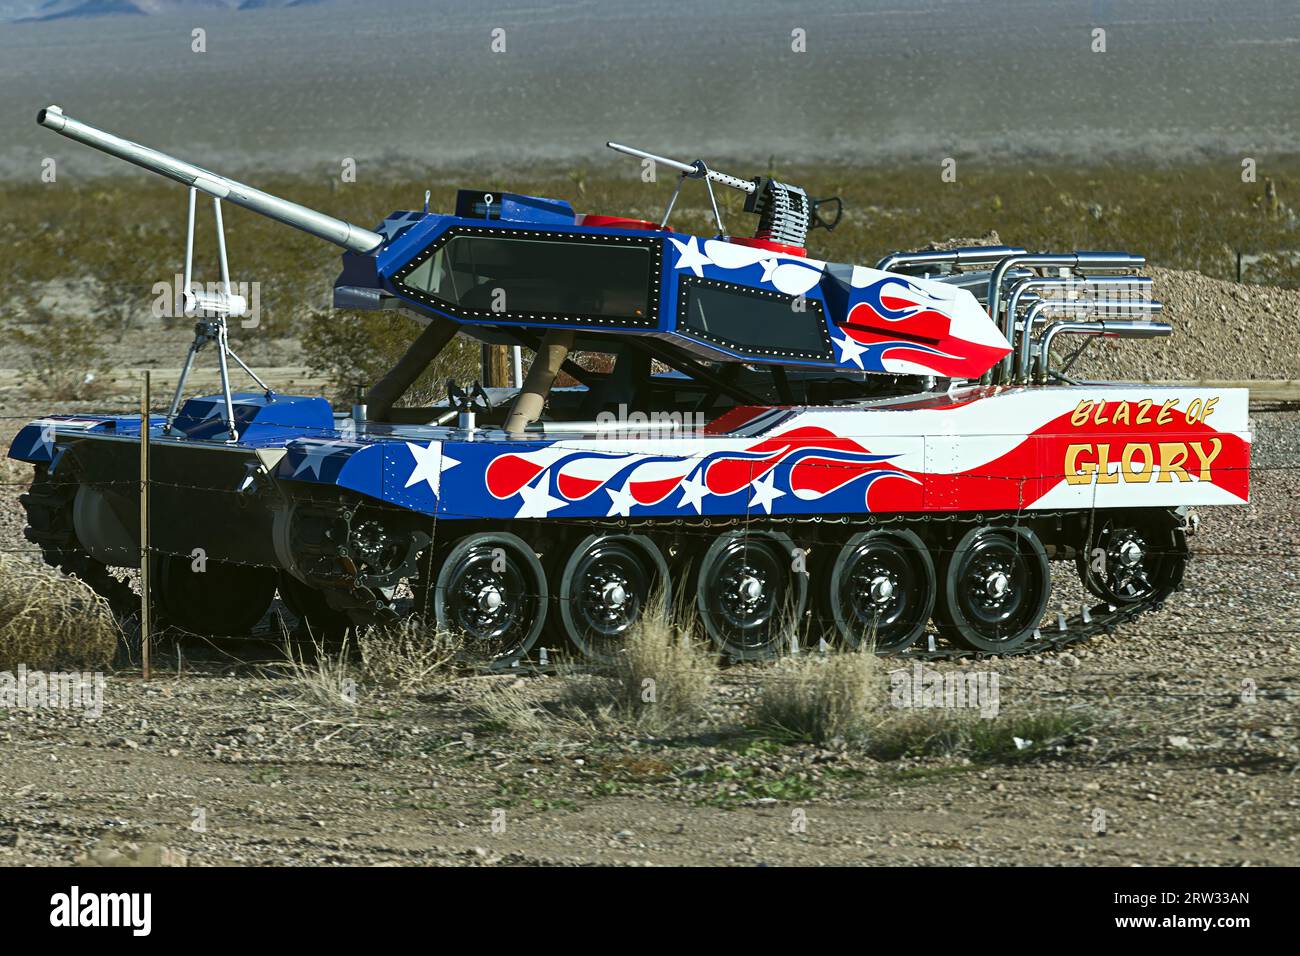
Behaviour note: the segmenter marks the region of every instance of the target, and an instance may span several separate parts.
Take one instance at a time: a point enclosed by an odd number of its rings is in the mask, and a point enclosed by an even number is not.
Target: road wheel
[[[782,653],[801,624],[807,596],[807,576],[794,570],[795,545],[787,535],[771,532],[730,531],[716,538],[699,561],[693,577],[698,617],[709,638],[720,651],[733,660],[769,659]]]
[[[199,571],[189,556],[161,555],[154,564],[159,579],[154,599],[162,616],[162,622],[196,634],[219,636],[236,636],[248,634],[270,607],[279,579],[278,571],[270,568],[210,561],[203,562]]]
[[[908,529],[867,531],[855,535],[839,550],[827,576],[818,584],[827,613],[842,641],[852,648],[873,647],[879,651],[897,651],[910,646],[924,632],[936,599],[936,572],[928,550],[920,538]]]
[[[989,653],[1006,653],[1024,644],[1039,626],[1050,594],[1050,574],[1047,556],[1039,537],[1026,527],[994,527],[973,528],[959,540],[945,562],[942,594],[938,602],[937,617],[941,633],[973,649]]]
[[[669,575],[664,557],[652,540],[640,535],[614,534],[594,534],[583,539],[571,553],[559,573],[555,593],[556,624],[566,638],[589,660],[607,662],[615,656],[646,613],[664,613],[671,604]]]
[[[548,591],[543,567],[531,547],[515,534],[493,532],[468,535],[455,543],[447,552],[436,575],[431,602],[437,626],[463,636],[472,655],[489,659],[494,669],[505,669],[519,662],[535,644],[545,621]]]

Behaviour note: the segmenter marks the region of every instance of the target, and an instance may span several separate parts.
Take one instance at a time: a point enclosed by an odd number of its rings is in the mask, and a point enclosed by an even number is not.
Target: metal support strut
[[[224,415],[230,443],[238,442],[239,436],[234,413],[229,364],[231,359],[255,382],[269,399],[274,391],[230,348],[227,315],[246,315],[246,303],[243,297],[232,294],[220,198],[213,198],[222,291],[216,293],[196,292],[191,288],[197,190],[192,186],[189,191],[182,298],[182,313],[187,316],[202,313],[195,325],[195,337],[188,350],[163,426],[163,434],[170,434],[181,405],[185,386],[197,355],[209,342],[216,345]]]

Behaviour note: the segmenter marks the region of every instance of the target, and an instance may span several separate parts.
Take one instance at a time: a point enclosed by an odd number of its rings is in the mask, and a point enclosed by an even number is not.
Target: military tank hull
[[[1074,642],[1160,606],[1183,581],[1189,509],[1248,502],[1250,438],[1245,390],[1077,382],[1052,348],[1069,335],[1149,337],[1169,333],[1135,256],[1125,253],[1030,253],[1013,247],[893,254],[870,268],[811,260],[802,239],[826,202],[767,179],[742,180],[683,163],[682,177],[744,189],[761,228],[749,238],[685,236],[660,223],[576,213],[563,201],[462,189],[453,215],[397,211],[370,233],[43,110],[42,122],[87,143],[345,246],[335,303],[343,308],[399,309],[424,325],[407,354],[352,410],[336,412],[322,397],[281,395],[268,388],[181,400],[149,421],[152,555],[168,622],[205,633],[241,633],[261,617],[277,592],[301,618],[325,629],[385,622],[413,613],[468,636],[496,666],[513,666],[540,645],[608,659],[645,615],[690,610],[723,655],[746,661],[819,640],[927,656],[1023,653]],[[9,455],[36,465],[27,532],[51,562],[84,577],[125,609],[131,592],[109,569],[139,566],[139,417],[89,415],[40,419],[17,434]],[[451,387],[443,404],[404,408],[400,396],[456,334],[534,353],[528,373],[492,389]],[[1072,614],[1047,615],[1053,576],[1076,575],[1095,600]],[[216,345],[226,383],[225,297],[198,323],[189,361],[206,342]],[[599,372],[574,361],[583,352],[607,356]]]
[[[318,420],[295,422],[293,435],[273,420],[277,402],[240,395],[241,443],[208,447],[190,437],[154,438],[157,514],[187,516],[183,522],[160,519],[151,536],[158,552],[187,566],[198,552],[228,576],[201,579],[237,604],[268,605],[277,579],[289,577],[357,621],[381,621],[403,612],[395,591],[405,582],[441,623],[501,642],[512,660],[536,643],[548,618],[592,656],[605,655],[643,610],[677,583],[720,648],[734,657],[768,656],[799,635],[824,634],[896,652],[913,645],[934,616],[941,634],[968,650],[1002,654],[1042,640],[1051,558],[1073,562],[1099,597],[1120,608],[1163,600],[1181,579],[1186,509],[1247,501],[1249,438],[1244,391],[1148,387],[971,388],[832,408],[778,407],[736,409],[696,432],[663,437],[627,429],[524,440],[452,427],[367,425],[333,417],[319,399],[307,399]],[[105,565],[133,566],[138,557],[138,418],[35,422],[19,433],[9,454],[44,467],[42,482],[73,486],[67,502],[78,549]],[[237,628],[238,620],[212,620],[219,630]]]

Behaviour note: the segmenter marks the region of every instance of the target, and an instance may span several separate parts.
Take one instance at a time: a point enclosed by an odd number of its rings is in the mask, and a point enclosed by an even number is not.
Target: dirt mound
[[[1072,369],[1072,375],[1090,378],[1144,381],[1163,380],[1220,380],[1275,379],[1300,380],[1300,291],[1244,284],[1210,278],[1194,272],[1152,268],[1146,272],[1154,279],[1154,295],[1166,305],[1160,319],[1174,325],[1171,337],[1153,340],[1096,339]]]
[[[941,240],[933,240],[921,247],[919,251],[949,251],[955,249],[982,246],[998,246],[1003,244],[996,230],[990,230],[981,237],[949,238]]]

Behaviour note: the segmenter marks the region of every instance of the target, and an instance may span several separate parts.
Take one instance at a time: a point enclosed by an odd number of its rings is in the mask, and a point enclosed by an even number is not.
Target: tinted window
[[[678,319],[682,328],[710,341],[725,345],[742,354],[758,356],[804,358],[826,358],[830,356],[820,303],[810,299],[804,300],[804,310],[794,308],[794,297],[771,295],[716,283],[693,281],[686,286],[685,313]]]
[[[433,254],[400,279],[405,286],[463,310],[523,314],[590,316],[609,320],[626,319],[644,323],[649,313],[651,250],[648,246],[585,241],[526,239],[457,235],[440,246]]]

